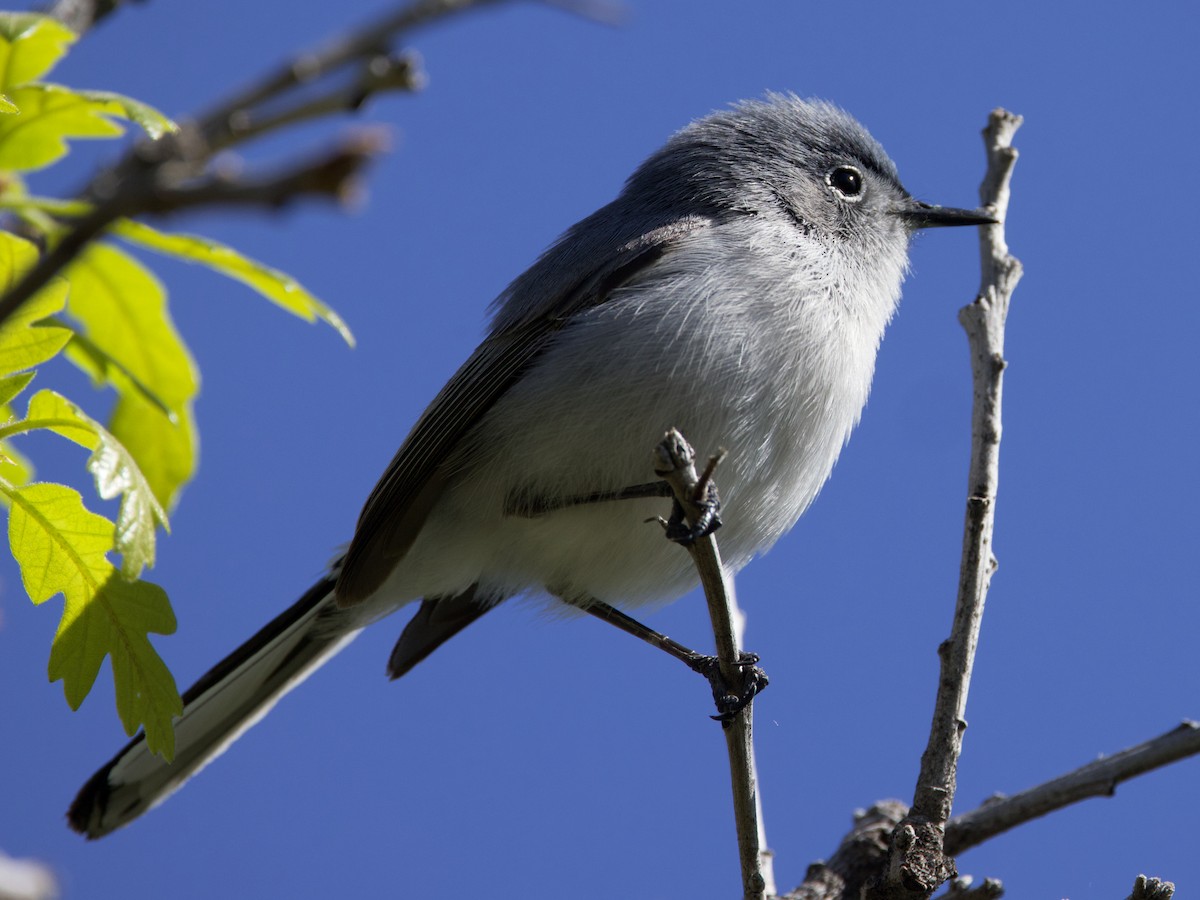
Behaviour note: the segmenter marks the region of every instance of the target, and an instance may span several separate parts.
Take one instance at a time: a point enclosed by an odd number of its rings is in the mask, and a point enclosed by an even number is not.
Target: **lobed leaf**
[[[109,231],[123,239],[159,253],[208,267],[219,273],[244,283],[289,312],[309,322],[321,320],[331,325],[349,345],[354,346],[354,337],[339,315],[306,290],[294,279],[282,272],[246,257],[224,244],[194,235],[164,232],[134,220],[122,219],[115,223]]]
[[[67,282],[57,279],[18,308],[0,327],[0,375],[5,375],[33,367],[57,355],[71,338],[70,330],[39,322],[62,310],[66,302]],[[0,293],[7,292],[36,261],[37,252],[33,244],[6,232],[0,232]]]
[[[72,287],[67,311],[78,321],[85,336],[68,347],[67,357],[95,378],[107,381],[118,392],[118,401],[108,423],[109,430],[135,456],[159,504],[168,509],[174,505],[183,486],[192,478],[196,464],[196,434],[192,422],[192,403],[198,390],[198,375],[191,357],[168,313],[165,292],[153,274],[122,249],[106,245],[92,245],[67,271]]]
[[[169,530],[169,522],[150,485],[131,454],[112,434],[65,398],[50,390],[41,390],[30,399],[26,418],[0,427],[0,436],[7,437],[19,433],[42,429],[52,431],[92,451],[86,467],[95,479],[98,494],[104,499],[121,498],[111,548],[120,553],[122,558],[122,575],[128,579],[136,579],[145,567],[154,565],[156,529],[159,524]]]
[[[174,753],[172,718],[183,711],[173,678],[147,638],[150,633],[171,634],[177,625],[164,590],[149,582],[124,580],[105,557],[115,537],[113,523],[85,509],[78,492],[58,484],[40,483],[19,487],[0,483],[0,490],[10,499],[9,544],[20,566],[25,589],[36,605],[62,593],[65,605],[50,654],[49,679],[62,681],[67,702],[76,710],[89,693],[105,656],[111,659],[118,712],[129,735],[142,724],[149,748],[169,759]]]
[[[119,397],[108,424],[109,430],[139,461],[142,473],[161,506],[171,510],[177,502],[183,487],[191,480],[197,464],[198,443],[191,403],[186,404],[170,417],[137,391],[122,391],[118,387]]]
[[[0,117],[0,169],[24,171],[39,169],[54,163],[68,152],[67,141],[71,139],[110,138],[122,135],[125,130],[110,118],[121,113],[110,104],[94,102],[81,94],[60,86],[44,84],[30,84],[11,89],[7,96],[21,110],[20,115]]]
[[[90,376],[96,385],[112,385],[125,384],[163,412],[171,421],[177,418],[167,403],[150,387],[138,379],[118,360],[106,353],[79,330],[72,328],[72,339],[64,352],[64,356],[84,372]]]
[[[2,12],[0,16],[0,91],[15,85],[20,85],[38,78],[50,71],[77,38],[76,34],[56,20],[47,16],[30,13]]]
[[[71,287],[66,310],[81,326],[87,340],[133,379],[149,388],[160,401],[173,411],[178,410],[196,395],[198,388],[198,377],[195,365],[169,314],[165,290],[153,274],[124,250],[104,244],[93,244],[65,271]]]
[[[143,102],[119,93],[94,90],[72,90],[75,95],[91,103],[107,115],[120,117],[133,122],[142,128],[150,138],[156,140],[168,134],[179,132],[179,125],[157,109]],[[71,90],[57,85],[46,85],[63,90]]]

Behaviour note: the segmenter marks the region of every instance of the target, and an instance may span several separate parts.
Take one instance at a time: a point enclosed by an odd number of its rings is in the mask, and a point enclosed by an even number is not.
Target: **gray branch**
[[[62,241],[0,299],[0,323],[45,285],[117,219],[218,203],[277,207],[288,201],[280,191],[286,185],[294,185],[297,197],[312,193],[344,195],[343,188],[311,190],[313,184],[322,184],[337,164],[320,158],[306,174],[293,164],[281,176],[245,180],[210,174],[210,162],[219,151],[303,121],[357,110],[371,97],[384,91],[418,90],[425,81],[415,53],[392,53],[392,45],[412,30],[476,8],[498,4],[506,0],[415,0],[329,43],[324,50],[301,54],[192,122],[184,122],[180,132],[156,141],[140,140],[119,162],[97,174],[79,195],[94,206],[89,214],[73,221]],[[116,0],[57,0],[49,13],[78,24],[81,30],[116,8]],[[562,0],[553,4],[594,19],[615,8],[602,0]],[[344,77],[341,84],[326,84],[329,77]]]
[[[1187,720],[1173,730],[1111,756],[1107,756],[1016,795],[992,797],[972,811],[956,817],[945,826],[945,853],[958,854],[1031,820],[1091,797],[1113,796],[1117,785],[1135,777],[1200,753],[1200,723]],[[856,813],[854,827],[829,860],[811,864],[804,882],[787,896],[785,900],[840,900],[859,897],[862,887],[882,870],[887,861],[888,846],[893,832],[909,812],[899,801],[882,801],[868,811]],[[998,896],[999,883],[989,878],[975,886],[960,878],[952,882],[946,899]],[[1155,892],[1174,889],[1170,883],[1141,877],[1132,897],[1138,900],[1167,900],[1171,894]]]
[[[1012,796],[992,798],[973,811],[954,818],[947,826],[945,843],[946,853],[959,853],[1021,824],[1087,798],[1113,795],[1118,784],[1149,771],[1200,753],[1200,722],[1185,721],[1175,729],[1135,746],[1085,765],[1074,771]]]
[[[729,721],[723,723],[729,757],[735,820],[745,900],[763,900],[770,877],[771,854],[760,840],[761,830],[758,810],[757,787],[753,749],[752,703],[748,703]],[[742,684],[745,677],[736,618],[733,584],[722,564],[715,538],[710,534],[689,543],[688,548],[701,579],[712,623],[721,673],[726,683],[735,689]],[[695,525],[699,512],[696,499],[705,496],[705,484],[711,479],[717,460],[711,461],[703,476],[697,476],[694,451],[679,432],[672,428],[655,450],[655,472],[669,484],[689,523]]]
[[[939,647],[940,675],[928,745],[923,755],[912,809],[894,833],[887,875],[869,893],[875,898],[925,897],[956,873],[954,862],[943,849],[944,827],[950,816],[956,785],[956,772],[966,726],[965,709],[987,592],[996,563],[991,551],[999,467],[1004,326],[1010,297],[1020,275],[1020,264],[1007,253],[1003,224],[1008,205],[1010,176],[1018,154],[1010,142],[1022,119],[1004,110],[994,110],[983,133],[988,164],[981,190],[981,200],[999,222],[980,228],[982,275],[979,296],[959,314],[970,345],[974,391],[971,456],[959,587],[950,638]]]
[[[383,144],[379,132],[366,132],[345,140],[331,152],[283,170],[274,176],[249,179],[231,178],[218,173],[188,181],[147,177],[115,191],[84,216],[76,220],[58,242],[0,300],[0,324],[12,315],[18,307],[44,287],[116,220],[141,214],[166,214],[203,206],[251,206],[276,209],[305,196],[322,196],[342,200],[352,192],[359,173],[368,161],[382,150]]]

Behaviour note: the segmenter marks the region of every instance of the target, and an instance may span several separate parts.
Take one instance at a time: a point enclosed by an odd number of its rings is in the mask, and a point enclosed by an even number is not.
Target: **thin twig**
[[[309,86],[351,64],[370,61],[383,54],[400,38],[420,28],[472,10],[500,4],[508,0],[417,0],[386,13],[346,34],[332,40],[319,49],[298,55],[265,77],[232,96],[199,118],[199,127],[206,142],[214,146],[227,146],[236,139],[238,119],[265,104],[300,87]],[[609,23],[617,17],[616,5],[599,0],[564,0],[550,4],[595,21]]]
[[[1185,721],[1171,731],[1107,757],[1103,757],[1066,774],[1012,796],[990,798],[978,808],[953,819],[945,826],[945,853],[958,854],[1022,824],[1088,798],[1114,795],[1117,785],[1142,774],[1192,756],[1200,755],[1200,722]],[[838,900],[860,896],[861,886],[885,865],[890,834],[907,814],[907,807],[896,801],[882,801],[867,811],[856,814],[854,827],[829,860],[811,865],[802,884],[785,896],[787,900]],[[971,888],[977,894],[949,893],[948,897],[982,896],[992,889],[986,882]],[[1142,900],[1152,900],[1155,879],[1148,879],[1145,893],[1133,895]]]
[[[226,120],[227,127],[208,135],[207,143],[209,152],[216,152],[237,143],[244,143],[259,136],[305,122],[359,110],[370,97],[387,92],[416,92],[423,89],[427,81],[419,54],[412,50],[393,55],[380,54],[362,63],[361,69],[350,83],[336,85],[322,93],[298,99],[289,105],[281,104],[275,109],[245,109],[232,114]]]
[[[385,145],[381,131],[365,131],[345,140],[331,152],[309,162],[297,164],[273,176],[249,180],[225,179],[218,174],[177,185],[142,182],[139,190],[118,190],[74,223],[61,238],[0,300],[0,324],[10,317],[18,307],[44,287],[83,252],[86,247],[118,219],[141,214],[166,214],[202,206],[250,205],[275,209],[303,196],[324,196],[342,199],[350,193],[358,173],[369,159],[381,152]]]
[[[310,160],[295,163],[269,176],[249,178],[230,178],[217,173],[179,185],[164,185],[145,199],[141,211],[154,215],[165,215],[203,206],[251,206],[269,209],[280,208],[302,197],[323,197],[342,203],[357,192],[360,173],[368,163],[386,151],[389,142],[385,129],[364,129],[345,137],[329,151]]]
[[[1011,796],[990,799],[976,809],[951,820],[946,827],[946,851],[951,854],[961,852],[1021,824],[1087,798],[1113,795],[1118,784],[1149,771],[1200,753],[1200,722],[1185,721],[1175,729],[1135,746],[1095,761],[1057,778]]]
[[[216,137],[232,118],[304,85],[309,85],[351,62],[371,58],[387,51],[395,39],[418,27],[473,9],[497,4],[506,0],[418,0],[390,11],[341,36],[326,43],[321,49],[300,54],[225,100],[198,119],[201,130],[208,141],[218,144],[224,143]]]
[[[999,222],[980,228],[982,271],[980,295],[959,313],[960,321],[967,333],[971,354],[974,390],[971,457],[959,588],[950,638],[939,647],[940,677],[932,724],[910,813],[895,831],[887,876],[876,888],[876,897],[926,896],[956,873],[954,862],[943,850],[944,828],[950,816],[956,785],[956,771],[966,725],[965,708],[987,591],[996,563],[991,550],[999,467],[1004,326],[1010,297],[1020,275],[1020,264],[1008,254],[1004,238],[1004,222],[1009,196],[1008,186],[1017,155],[1010,142],[1022,119],[1003,110],[994,110],[983,133],[988,163],[980,198]]]
[[[745,900],[763,900],[767,883],[762,868],[765,860],[769,864],[769,852],[761,845],[753,748],[752,703],[747,703],[735,716],[723,723],[729,757],[735,819]],[[711,533],[690,543],[688,547],[701,578],[712,623],[721,673],[727,684],[736,689],[745,677],[736,619],[733,582],[721,563],[717,542]],[[681,434],[672,428],[655,450],[655,472],[670,484],[689,523],[694,525],[698,519],[697,490],[700,481],[694,466],[695,454]]]
[[[45,285],[118,218],[219,203],[280,205],[286,201],[278,189],[285,181],[301,187],[323,180],[329,169],[304,174],[294,166],[284,176],[240,183],[221,175],[204,176],[215,153],[240,142],[320,116],[356,110],[370,97],[382,91],[418,89],[424,81],[416,54],[391,54],[391,44],[411,30],[471,9],[498,4],[506,0],[414,0],[333,41],[323,50],[301,55],[219,105],[177,133],[154,142],[140,141],[116,164],[99,172],[79,195],[94,207],[88,215],[74,221],[59,243],[0,299],[0,323]],[[62,0],[51,7],[51,13],[63,18],[78,16],[85,27],[113,10],[119,0],[79,0],[80,5]],[[552,4],[594,19],[603,19],[604,0],[565,0]],[[349,84],[311,93],[316,81],[337,72],[350,63],[360,66]],[[311,96],[293,98],[292,90],[308,89]],[[305,188],[299,192],[331,193]]]

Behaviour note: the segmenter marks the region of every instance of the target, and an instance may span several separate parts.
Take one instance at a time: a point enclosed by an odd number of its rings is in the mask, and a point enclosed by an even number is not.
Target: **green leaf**
[[[18,486],[26,484],[34,477],[34,467],[32,462],[8,442],[0,440],[0,482]],[[7,496],[0,491],[0,501],[7,505]]]
[[[179,125],[157,109],[143,102],[118,93],[94,90],[76,90],[72,92],[93,104],[106,115],[115,116],[132,121],[143,129],[151,138],[156,140],[170,133],[179,132]],[[71,90],[60,86],[46,85],[46,87],[56,87],[61,90]]]
[[[10,498],[9,545],[21,568],[23,583],[33,603],[40,604],[61,592],[66,600],[49,659],[49,679],[63,681],[66,700],[77,709],[90,691],[105,655],[111,658],[118,712],[129,735],[141,724],[145,729],[148,747],[169,759],[175,751],[172,718],[182,712],[182,704],[172,676],[148,639],[148,633],[172,634],[177,624],[164,590],[149,582],[124,580],[105,557],[113,542],[114,524],[84,508],[79,493],[59,484],[39,483],[19,488],[0,483],[0,489]]]
[[[111,227],[110,232],[130,242],[169,256],[206,266],[226,276],[242,282],[291,313],[310,322],[320,319],[332,326],[350,346],[354,345],[353,335],[337,313],[320,301],[287,274],[250,259],[221,243],[193,235],[163,232],[139,222],[122,218]]]
[[[131,377],[130,373],[84,338],[77,334],[64,355],[97,381],[112,385],[119,396],[107,425],[108,429],[135,458],[155,497],[165,509],[172,510],[177,503],[182,489],[194,475],[197,459],[197,439],[190,402],[171,408],[147,386]]]
[[[196,431],[190,403],[177,410],[173,420],[157,406],[147,401],[143,395],[134,391],[122,391],[118,386],[118,400],[107,427],[139,462],[141,470],[159,503],[166,509],[173,509],[179,498],[182,488],[191,480],[196,468],[198,452]]]
[[[29,13],[0,12],[0,91],[28,82],[40,77],[50,70],[66,52],[69,45],[77,39],[77,35],[57,21],[46,16]]]
[[[32,480],[34,472],[33,464],[8,441],[0,440],[0,484],[21,486]],[[20,388],[14,392],[13,388],[18,386],[22,380],[26,386],[33,376],[32,372],[8,377],[3,380],[6,392],[12,392],[14,397]],[[0,405],[0,423],[5,425],[12,421],[15,417],[10,406],[6,402]],[[8,496],[0,490],[0,504],[8,507]]]
[[[81,217],[92,211],[93,205],[83,201],[25,195],[21,190],[14,192],[8,189],[16,177],[11,175],[7,180],[9,183],[5,185],[5,194],[0,201],[0,209],[10,210],[20,213],[27,213],[33,211],[45,212],[56,216],[73,217]]]
[[[67,308],[69,315],[79,322],[87,339],[135,380],[145,385],[175,413],[194,397],[198,389],[198,377],[194,363],[170,317],[164,288],[149,270],[123,250],[105,244],[93,244],[65,271],[71,287]]]
[[[7,114],[18,114],[21,110],[6,96],[0,93],[0,113]]]
[[[11,440],[0,440],[0,484],[17,485],[25,485],[34,479],[34,466],[25,455],[12,445]],[[6,403],[0,406],[0,422],[7,422],[13,419],[12,409]],[[0,491],[0,503],[8,506],[8,498],[4,492]],[[4,380],[11,387],[11,382],[26,376],[14,376]],[[25,384],[30,383],[27,378]],[[30,374],[29,378],[35,377]]]
[[[36,366],[58,354],[70,339],[71,331],[38,322],[62,310],[66,302],[67,284],[63,279],[57,279],[20,306],[10,318],[0,325],[0,376]],[[0,232],[0,294],[7,292],[36,261],[38,253],[31,243],[6,232]]]
[[[147,385],[138,379],[116,359],[109,355],[79,331],[72,327],[73,337],[63,353],[69,360],[85,373],[91,376],[96,386],[122,384],[121,390],[125,390],[125,384],[163,412],[170,419],[174,421],[177,417],[170,406]],[[62,321],[56,318],[50,321]]]
[[[8,406],[14,398],[18,396],[28,385],[34,377],[35,373],[31,372],[24,372],[0,378],[0,409],[6,419],[11,414]]]
[[[107,427],[134,456],[161,506],[171,509],[195,470],[197,451],[191,408],[198,389],[198,376],[190,355],[169,316],[164,290],[152,273],[124,251],[108,245],[92,245],[68,270],[71,288],[68,312],[78,321],[86,337],[68,347],[68,358],[96,378],[104,378],[118,391],[118,401]]]
[[[12,89],[8,95],[21,111],[21,115],[0,117],[0,169],[25,171],[42,168],[58,160],[68,152],[66,141],[70,139],[110,138],[122,135],[125,129],[111,120],[111,116],[120,115],[120,108],[110,103],[92,101],[84,95],[56,85],[32,84]]]
[[[103,499],[121,498],[112,547],[122,555],[122,575],[128,579],[136,579],[145,567],[154,565],[156,528],[159,523],[169,530],[169,523],[149,484],[130,452],[108,431],[65,398],[50,390],[41,390],[30,399],[26,418],[0,427],[0,437],[41,429],[51,431],[93,451],[86,466],[95,479],[98,493]]]

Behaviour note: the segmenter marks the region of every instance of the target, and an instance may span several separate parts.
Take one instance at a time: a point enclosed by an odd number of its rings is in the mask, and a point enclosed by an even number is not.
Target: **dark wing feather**
[[[336,595],[340,608],[359,604],[377,590],[414,542],[449,476],[442,466],[462,439],[549,345],[555,335],[576,313],[601,303],[616,289],[662,257],[676,240],[709,224],[705,219],[689,218],[649,232],[625,244],[607,258],[607,263],[583,276],[548,302],[544,301],[533,310],[506,323],[483,342],[446,385],[417,422],[365,504],[338,577]]]

